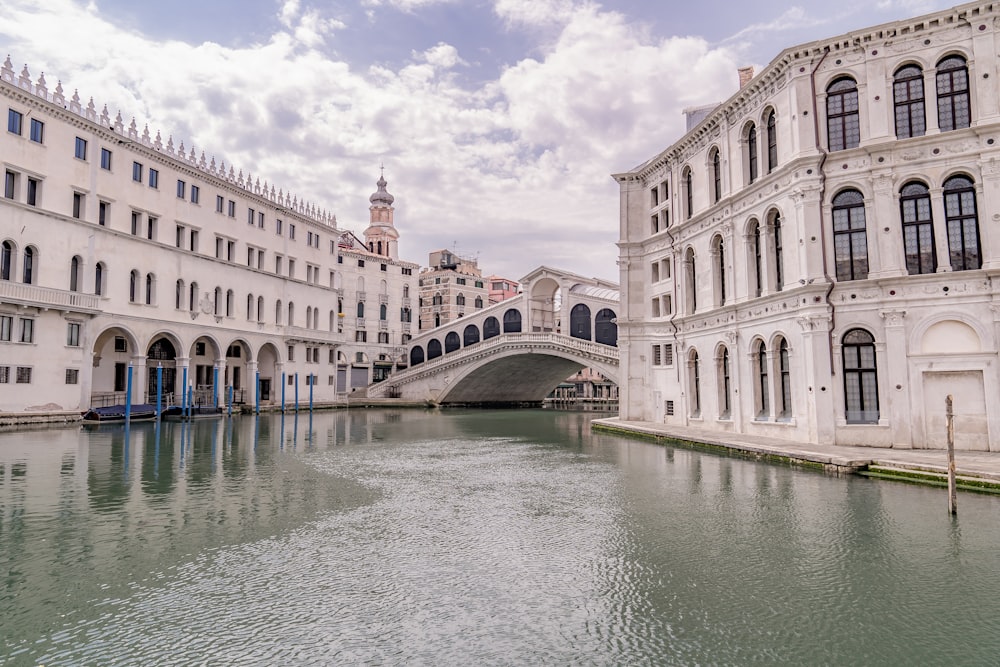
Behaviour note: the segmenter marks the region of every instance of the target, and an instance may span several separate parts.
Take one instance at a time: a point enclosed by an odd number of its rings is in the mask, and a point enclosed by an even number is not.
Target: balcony
[[[387,331],[388,329],[388,322],[385,320],[379,320],[378,329],[381,331]]]
[[[366,299],[366,292],[362,291],[358,291],[357,293],[356,291],[356,301],[360,302],[364,302]]]
[[[379,294],[379,303],[382,304],[388,304],[389,302],[389,295],[387,294]]]
[[[410,308],[411,306],[411,301],[410,297],[403,297],[402,300],[401,306],[404,308]]]
[[[99,296],[91,294],[48,288],[30,284],[18,283],[7,281],[0,281],[0,299],[8,303],[66,311],[96,314],[101,312]]]
[[[284,335],[288,341],[300,341],[310,343],[335,343],[344,341],[341,333],[318,329],[311,329],[303,327],[289,326],[281,328]]]
[[[365,328],[365,318],[360,317],[356,319],[356,329],[361,330]]]

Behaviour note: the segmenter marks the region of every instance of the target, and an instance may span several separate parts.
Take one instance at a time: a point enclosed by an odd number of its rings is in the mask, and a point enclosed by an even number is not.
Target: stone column
[[[873,179],[875,197],[871,207],[873,215],[868,221],[868,235],[870,249],[878,248],[876,261],[869,261],[869,278],[876,278],[905,276],[907,272],[903,258],[904,253],[900,223],[900,213],[891,173],[887,171],[877,175]]]
[[[147,389],[146,356],[137,354],[131,357],[131,363],[133,371],[132,384],[132,404],[147,403]]]
[[[215,360],[214,364],[215,372],[218,378],[218,383],[213,388],[217,401],[218,405],[222,406],[225,405],[228,398],[225,376],[227,363],[225,357]]]
[[[246,398],[247,405],[252,408],[256,405],[258,388],[257,383],[258,362],[253,360],[249,360],[246,365],[248,377],[246,379],[245,386],[247,387]]]
[[[796,319],[802,331],[801,377],[805,385],[801,390],[804,396],[805,416],[807,420],[809,441],[819,444],[834,444],[835,440],[836,408],[832,383],[835,379],[831,373],[831,355],[829,331],[831,320],[830,315],[817,313],[804,316]]]
[[[175,362],[176,374],[174,392],[174,404],[179,405],[184,404],[184,394],[188,389],[183,383],[184,381],[185,369],[188,369],[188,375],[187,379],[189,383],[193,382],[190,373],[190,357],[176,357]]]
[[[730,418],[733,424],[734,432],[743,433],[745,428],[744,421],[745,411],[743,407],[741,387],[743,386],[741,381],[742,377],[739,360],[742,356],[739,347],[739,333],[735,331],[728,331],[724,334],[729,354],[729,367],[731,394],[730,399]]]
[[[929,190],[931,199],[932,215],[934,222],[934,237],[937,272],[952,272],[949,249],[942,187],[933,187]]]
[[[883,391],[880,396],[880,420],[887,418],[891,429],[893,446],[908,448],[912,447],[909,382],[907,355],[907,345],[904,319],[906,314],[905,310],[894,309],[879,311],[879,315],[884,319],[884,328],[887,377],[882,387]]]
[[[832,225],[830,217],[830,206],[824,205],[820,198],[820,191],[818,183],[808,183],[803,186],[794,198],[796,223],[793,237],[801,237],[805,245],[797,250],[798,268],[798,276],[810,283],[824,280],[824,268],[826,261],[823,251],[823,236],[827,235],[829,256],[832,261]],[[835,274],[835,269],[830,265],[831,276]]]
[[[1000,232],[997,228],[997,223],[1000,219],[1000,171],[1000,160],[996,157],[980,158],[979,165],[982,176],[982,184],[977,189],[977,210],[980,216],[979,222],[981,251],[983,255],[983,269],[995,269],[1000,268]]]

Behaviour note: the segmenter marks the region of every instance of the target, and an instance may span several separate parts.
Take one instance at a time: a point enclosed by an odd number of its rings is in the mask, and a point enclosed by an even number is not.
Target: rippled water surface
[[[1000,498],[961,494],[958,521],[948,518],[944,491],[858,478],[844,478],[589,433],[591,414],[541,411],[438,412],[378,410],[179,424],[137,425],[130,429],[20,431],[0,434],[0,665],[86,665],[575,664],[997,664],[1000,645]]]

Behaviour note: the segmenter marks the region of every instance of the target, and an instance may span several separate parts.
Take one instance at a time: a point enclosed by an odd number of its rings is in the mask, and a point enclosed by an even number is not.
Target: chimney
[[[753,78],[754,74],[754,69],[752,66],[738,68],[739,83],[739,87],[742,88]]]

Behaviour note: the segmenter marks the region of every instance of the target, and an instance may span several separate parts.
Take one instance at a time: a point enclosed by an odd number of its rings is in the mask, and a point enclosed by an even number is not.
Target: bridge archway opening
[[[490,316],[483,322],[483,341],[500,335],[500,324],[496,317]]]
[[[605,308],[600,310],[597,314],[595,320],[595,342],[611,346],[617,346],[617,335],[618,333],[615,312],[610,309]]]
[[[410,354],[410,365],[415,366],[424,362],[424,352],[423,348],[419,346],[416,346],[411,349]]]
[[[460,349],[461,343],[459,335],[455,332],[450,332],[445,336],[444,350],[446,354]]]
[[[591,312],[589,307],[585,304],[577,304],[572,309],[570,315],[570,336],[576,338],[589,341],[592,340],[591,331]]]
[[[428,361],[442,356],[442,347],[440,341],[436,339],[431,339],[427,345],[427,359]]]
[[[560,324],[558,315],[561,305],[562,295],[559,283],[554,279],[547,277],[539,280],[532,285],[529,298],[530,308],[529,320],[532,332],[553,332],[558,331]]]
[[[508,309],[503,316],[503,333],[520,333],[522,330],[522,322],[521,313],[515,309]]]
[[[480,335],[478,327],[471,325],[466,326],[463,333],[463,346],[468,346],[476,344],[480,341]]]

